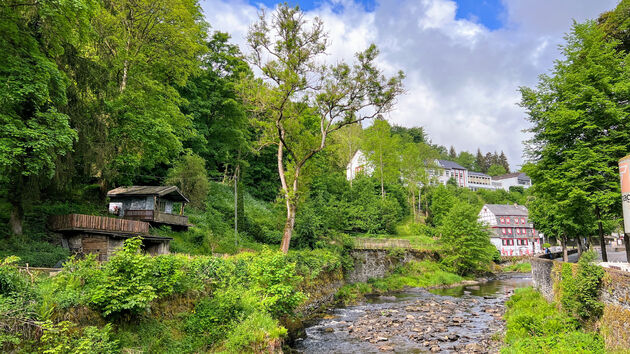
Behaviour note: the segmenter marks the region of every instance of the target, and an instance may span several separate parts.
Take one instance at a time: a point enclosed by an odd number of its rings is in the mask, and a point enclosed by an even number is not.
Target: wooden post
[[[182,202],[180,210],[180,215],[182,215],[183,217],[184,212],[185,202]]]

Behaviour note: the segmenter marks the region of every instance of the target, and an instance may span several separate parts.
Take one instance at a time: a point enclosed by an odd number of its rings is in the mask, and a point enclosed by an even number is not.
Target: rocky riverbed
[[[498,352],[504,323],[501,318],[504,311],[505,302],[517,287],[528,286],[532,279],[521,276],[490,281],[483,284],[462,286],[449,289],[428,290],[416,288],[387,296],[371,297],[367,303],[356,306],[332,309],[328,315],[306,328],[306,338],[297,341],[295,348],[298,352],[311,353],[369,353],[392,352],[418,353],[425,352],[493,353]]]

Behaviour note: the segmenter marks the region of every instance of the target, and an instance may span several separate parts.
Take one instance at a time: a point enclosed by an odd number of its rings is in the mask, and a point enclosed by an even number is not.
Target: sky
[[[422,126],[434,143],[473,153],[479,148],[484,152],[504,151],[514,171],[524,162],[522,142],[530,138],[525,131],[529,126],[524,110],[517,105],[520,100],[519,86],[536,86],[539,74],[549,73],[555,60],[560,58],[559,46],[575,21],[582,22],[614,8],[619,0],[344,0],[289,0],[289,5],[299,5],[310,17],[319,16],[323,21],[331,42],[326,62],[333,63],[340,60],[352,61],[354,53],[363,50],[373,43],[379,47],[381,55],[376,62],[389,75],[403,69],[406,75],[405,84],[406,93],[399,98],[395,109],[386,116],[390,123],[407,127]],[[212,29],[230,33],[234,42],[247,52],[245,38],[249,25],[256,21],[259,9],[271,10],[280,1],[266,0],[201,0],[203,11]]]

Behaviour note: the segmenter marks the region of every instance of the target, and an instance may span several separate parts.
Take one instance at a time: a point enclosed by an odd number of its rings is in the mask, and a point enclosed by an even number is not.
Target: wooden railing
[[[126,219],[148,221],[152,221],[158,223],[174,225],[188,226],[188,217],[180,215],[165,213],[152,210],[130,210],[124,210],[124,218]]]
[[[50,229],[57,231],[69,231],[78,230],[91,231],[100,231],[135,234],[148,234],[149,230],[149,224],[145,222],[100,216],[79,214],[69,214],[67,215],[58,215],[50,217],[49,222]]]
[[[367,238],[354,238],[354,249],[379,249],[402,248],[411,248],[411,244],[409,240],[403,239],[389,239]]]

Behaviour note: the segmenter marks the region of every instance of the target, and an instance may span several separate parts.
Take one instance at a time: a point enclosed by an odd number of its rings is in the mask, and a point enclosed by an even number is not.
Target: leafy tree
[[[13,233],[21,235],[25,195],[30,181],[37,180],[40,175],[44,181],[53,177],[58,157],[69,153],[77,136],[76,132],[70,127],[68,115],[61,112],[67,104],[66,90],[69,84],[68,78],[58,67],[55,61],[63,54],[64,47],[78,44],[88,29],[88,20],[96,7],[92,1],[62,1],[53,2],[37,2],[5,1],[0,6],[0,75],[4,84],[0,94],[0,169],[0,183],[8,189],[8,198],[12,206],[10,225]]]
[[[409,128],[396,125],[392,125],[391,131],[393,135],[399,135],[404,142],[423,143],[429,143],[428,138],[426,133],[423,127],[413,127]]]
[[[542,75],[536,89],[520,88],[523,97],[521,105],[527,109],[532,128],[533,137],[527,144],[530,159],[534,162],[527,171],[535,184],[540,184],[540,192],[551,196],[551,200],[562,201],[573,199],[582,202],[580,210],[589,210],[594,213],[598,222],[603,261],[607,260],[604,244],[604,220],[619,214],[620,204],[617,162],[630,148],[630,132],[627,103],[630,94],[628,60],[628,54],[615,51],[620,42],[613,40],[607,41],[605,34],[593,21],[582,24],[575,24],[562,50],[565,59],[557,61],[551,76]]]
[[[385,120],[377,119],[372,126],[365,130],[363,136],[362,147],[367,159],[374,167],[374,177],[380,181],[381,187],[381,197],[385,199],[385,182],[395,181],[399,177],[400,155],[400,138],[396,135],[392,136],[389,124]]]
[[[448,214],[452,207],[456,204],[456,200],[453,191],[454,188],[449,188],[443,185],[438,185],[433,191],[431,198],[431,203],[430,207],[432,223],[436,226],[440,225],[444,217]]]
[[[465,203],[457,203],[445,216],[438,230],[441,235],[441,240],[445,249],[443,263],[455,270],[460,275],[476,273],[486,271],[492,262],[493,257],[496,252],[496,248],[491,244],[488,231],[485,227],[477,221],[477,209]]]
[[[502,175],[507,173],[507,171],[504,166],[503,166],[499,164],[492,164],[488,169],[487,174],[491,176],[497,176]]]
[[[402,72],[391,78],[385,78],[374,62],[378,54],[377,48],[373,45],[363,52],[356,54],[357,62],[352,65],[342,62],[332,66],[320,65],[317,60],[326,53],[328,42],[322,21],[318,18],[313,19],[310,29],[304,15],[298,8],[280,5],[272,15],[271,24],[265,14],[261,13],[259,21],[250,28],[247,39],[252,53],[247,59],[262,72],[264,80],[247,80],[242,87],[243,96],[259,118],[258,125],[262,132],[260,144],[277,144],[278,170],[287,210],[286,220],[281,248],[283,252],[287,252],[292,235],[299,201],[298,190],[302,170],[307,162],[325,148],[330,135],[344,126],[358,123],[375,117],[390,110],[402,88]]]
[[[433,154],[429,146],[423,143],[416,144],[412,143],[405,143],[401,153],[400,172],[402,179],[406,185],[407,190],[410,195],[411,207],[415,221],[420,210],[420,191],[422,186],[429,183],[429,177],[425,167],[425,162],[431,158]],[[418,197],[418,201],[416,204],[416,194]]]
[[[229,43],[229,35],[221,32],[215,32],[210,40],[206,43],[208,51],[202,58],[202,67],[200,71],[192,76],[180,90],[182,96],[186,99],[181,106],[182,113],[191,115],[195,134],[186,143],[194,152],[203,158],[209,171],[225,171],[228,164],[234,166],[239,163],[239,156],[244,156],[249,151],[250,139],[250,128],[245,108],[237,94],[235,86],[243,76],[251,75],[251,70],[236,45]]]
[[[191,201],[191,205],[200,208],[204,208],[209,189],[209,181],[206,172],[204,159],[196,155],[184,155],[169,171],[165,183],[178,186],[184,195]]]
[[[461,151],[455,161],[456,162],[469,170],[477,171],[475,164],[476,160],[475,161],[475,156],[470,153],[466,151]]]

